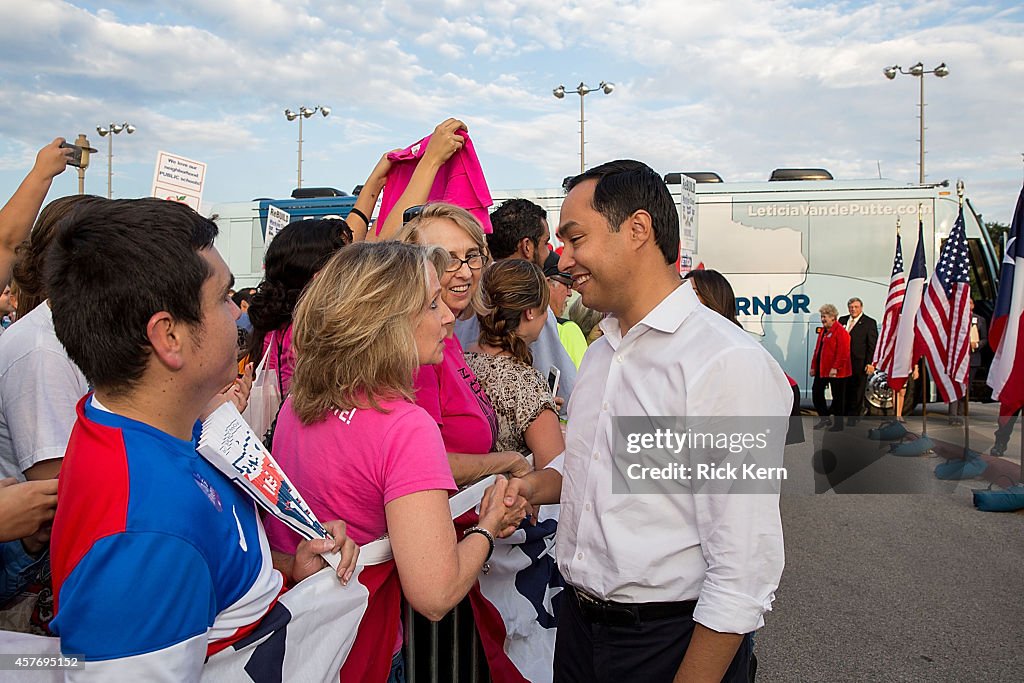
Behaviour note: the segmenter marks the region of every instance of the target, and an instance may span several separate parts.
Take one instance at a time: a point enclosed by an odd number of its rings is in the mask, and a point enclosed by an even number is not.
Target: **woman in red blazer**
[[[822,327],[819,332],[810,370],[810,376],[814,378],[812,386],[812,395],[814,406],[820,417],[815,429],[830,427],[831,432],[843,430],[843,423],[845,382],[852,374],[850,354],[850,337],[844,326],[837,323],[838,311],[833,304],[824,304],[820,309]],[[825,387],[830,385],[833,398],[831,408],[827,405],[825,397]],[[834,416],[834,421],[828,417]]]

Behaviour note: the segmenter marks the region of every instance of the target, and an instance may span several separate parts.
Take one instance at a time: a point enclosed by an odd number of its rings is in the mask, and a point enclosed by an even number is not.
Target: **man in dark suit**
[[[839,321],[846,329],[850,336],[850,351],[852,370],[852,375],[846,383],[846,393],[845,408],[850,417],[848,424],[855,424],[863,409],[866,377],[874,372],[873,360],[878,337],[877,321],[863,313],[863,304],[859,298],[853,297],[848,302],[849,315],[840,317]]]

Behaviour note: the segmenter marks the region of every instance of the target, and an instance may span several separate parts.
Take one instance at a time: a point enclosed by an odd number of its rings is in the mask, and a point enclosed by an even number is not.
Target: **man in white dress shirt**
[[[554,681],[748,681],[752,644],[748,634],[762,625],[784,567],[784,550],[777,494],[695,493],[681,486],[676,495],[612,493],[615,418],[625,416],[786,417],[793,397],[784,374],[772,358],[739,327],[700,304],[689,283],[681,281],[674,265],[679,249],[678,213],[666,186],[653,170],[637,161],[617,161],[598,166],[570,181],[558,233],[565,245],[558,268],[571,274],[586,306],[612,315],[600,323],[605,335],[589,347],[569,403],[569,422],[561,477],[550,469],[529,476],[516,488],[538,503],[555,495],[561,483],[561,514],[556,543],[558,565],[567,583],[559,617],[554,669]]]

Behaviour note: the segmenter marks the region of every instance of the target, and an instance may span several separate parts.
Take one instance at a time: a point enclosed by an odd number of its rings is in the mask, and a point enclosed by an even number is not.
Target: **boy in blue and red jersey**
[[[236,306],[228,294],[234,279],[213,245],[217,226],[183,205],[156,199],[101,201],[73,213],[59,230],[51,247],[47,275],[56,334],[95,390],[82,399],[60,474],[59,507],[54,523],[51,549],[56,615],[51,627],[61,638],[62,653],[82,656],[84,666],[69,673],[75,680],[199,680],[206,657],[243,639],[258,626],[285,588],[285,574],[297,582],[325,566],[317,552],[344,549],[341,573],[349,571],[355,547],[340,532],[333,541],[304,542],[295,556],[272,557],[254,501],[196,453],[201,416],[236,377]]]

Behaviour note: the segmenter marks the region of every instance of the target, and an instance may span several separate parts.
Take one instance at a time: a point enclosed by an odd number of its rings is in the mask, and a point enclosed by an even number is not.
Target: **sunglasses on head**
[[[418,205],[407,208],[403,213],[403,225],[409,222],[415,218],[420,215],[425,207],[425,205]]]

